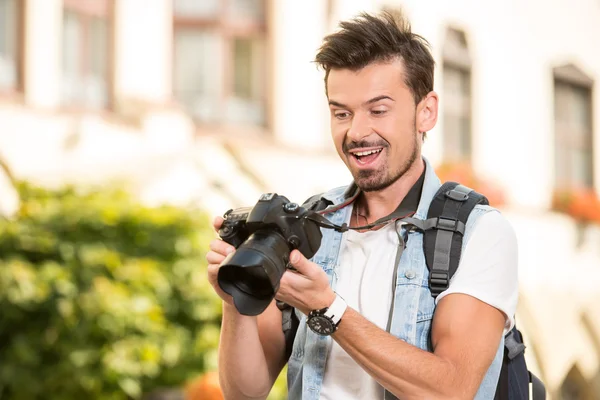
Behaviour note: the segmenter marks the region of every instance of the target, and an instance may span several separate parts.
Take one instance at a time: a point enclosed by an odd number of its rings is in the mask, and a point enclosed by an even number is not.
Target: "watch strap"
[[[341,319],[347,308],[347,304],[343,298],[338,294],[336,292],[336,297],[332,304],[328,308],[324,315],[330,318],[336,327],[338,325]]]

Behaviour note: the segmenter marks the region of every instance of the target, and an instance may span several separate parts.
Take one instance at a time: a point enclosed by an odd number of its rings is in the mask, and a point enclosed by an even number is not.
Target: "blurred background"
[[[324,35],[335,30],[338,22],[364,11],[403,9],[416,31],[430,41],[436,62],[435,89],[440,95],[440,117],[436,128],[429,133],[423,151],[444,179],[456,179],[480,191],[511,220],[519,238],[520,298],[517,320],[526,340],[528,366],[545,382],[551,399],[600,399],[600,162],[600,93],[600,2],[596,0],[540,0],[489,2],[470,0],[140,0],[0,0],[0,399],[221,399],[215,374],[221,307],[206,281],[204,254],[213,233],[210,220],[230,208],[254,204],[262,192],[276,192],[300,203],[313,194],[352,180],[331,144],[322,72],[311,62]],[[269,398],[285,399],[285,377],[283,373]]]

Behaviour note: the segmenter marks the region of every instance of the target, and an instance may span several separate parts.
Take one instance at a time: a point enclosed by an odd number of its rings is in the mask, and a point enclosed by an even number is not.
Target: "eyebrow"
[[[373,98],[363,103],[363,106],[378,102],[379,101],[386,99],[395,102],[395,100],[390,97],[386,95],[381,95]],[[333,100],[329,100],[329,105],[331,106],[335,106],[341,108],[349,108],[348,106]]]

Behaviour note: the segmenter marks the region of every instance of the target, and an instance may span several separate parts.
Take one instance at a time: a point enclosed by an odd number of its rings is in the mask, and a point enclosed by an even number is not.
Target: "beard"
[[[382,166],[375,170],[367,170],[351,171],[356,185],[364,192],[373,192],[380,191],[388,187],[394,183],[404,175],[416,161],[418,157],[418,146],[419,135],[415,130],[414,140],[411,144],[410,156],[400,165],[392,171],[389,166],[389,158],[385,160]],[[370,147],[381,146],[381,144],[372,144],[360,143],[350,147],[345,145],[344,150],[359,147]],[[390,144],[386,142],[382,153],[388,151]]]

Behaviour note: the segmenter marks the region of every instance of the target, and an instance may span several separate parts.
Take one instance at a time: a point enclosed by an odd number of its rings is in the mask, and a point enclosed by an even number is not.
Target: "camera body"
[[[218,233],[222,239],[237,249],[224,260],[218,274],[218,283],[225,292],[233,296],[234,303],[239,312],[245,315],[258,315],[270,304],[279,287],[279,282],[289,263],[289,255],[292,250],[297,249],[307,258],[311,258],[319,249],[322,237],[321,229],[311,217],[315,212],[304,208],[275,193],[266,193],[261,196],[255,206],[235,209],[225,213],[223,223]]]
[[[322,236],[320,229],[316,224],[305,218],[313,212],[307,210],[295,203],[290,202],[286,197],[271,193],[266,193],[261,196],[254,208],[246,207],[228,211],[225,215],[225,219],[219,231],[219,235],[223,240],[237,248],[253,233],[262,229],[272,229],[278,231],[286,240],[291,249],[298,249],[305,257],[309,258],[313,256],[319,248]]]

